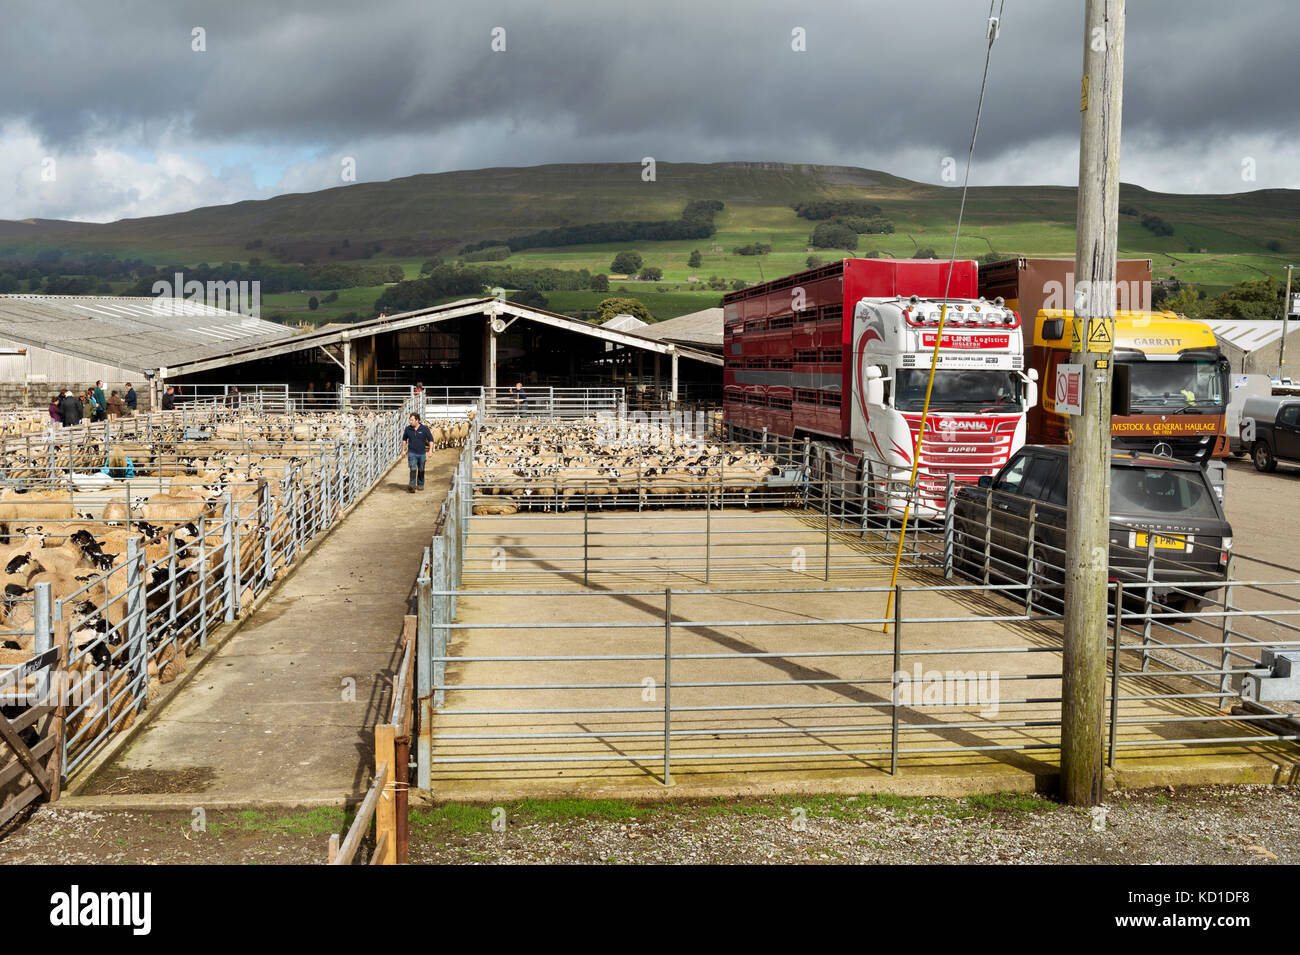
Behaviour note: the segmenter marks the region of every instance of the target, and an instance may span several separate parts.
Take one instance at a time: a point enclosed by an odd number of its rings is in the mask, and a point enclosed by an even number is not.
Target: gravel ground
[[[1108,798],[1104,820],[1035,796],[1010,794],[962,799],[831,796],[644,806],[612,801],[523,802],[502,807],[448,806],[412,812],[410,861],[415,864],[860,863],[949,863],[1294,864],[1300,861],[1300,836],[1292,826],[1300,804],[1300,789],[1257,786],[1115,792]],[[191,863],[316,864],[324,861],[329,833],[340,831],[348,820],[336,809],[287,814],[249,810],[207,813],[204,832],[191,814],[172,812],[116,812],[43,808],[0,841],[0,863]]]

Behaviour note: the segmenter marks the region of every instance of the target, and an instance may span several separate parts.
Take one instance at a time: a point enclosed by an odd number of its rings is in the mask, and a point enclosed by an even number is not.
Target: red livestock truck
[[[1000,303],[978,299],[976,262],[955,261],[949,283],[949,262],[936,260],[847,259],[724,296],[724,418],[735,427],[792,437],[809,437],[833,455],[832,480],[860,483],[862,492],[891,513],[902,508],[896,485],[909,480],[943,298],[949,302],[919,469],[923,488],[917,514],[930,517],[942,508],[938,486],[948,478],[972,482],[997,470],[1024,441],[1025,411],[1037,401],[1036,387],[1025,373],[1019,317]]]

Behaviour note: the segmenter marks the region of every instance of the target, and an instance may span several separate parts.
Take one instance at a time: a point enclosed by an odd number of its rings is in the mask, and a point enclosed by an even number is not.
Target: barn
[[[1221,349],[1228,360],[1232,374],[1290,375],[1294,379],[1295,375],[1281,370],[1283,355],[1282,342],[1285,329],[1286,339],[1285,352],[1290,355],[1291,368],[1300,365],[1300,322],[1285,323],[1273,320],[1207,320]]]
[[[180,385],[183,393],[203,394],[215,387],[280,383],[295,391],[407,387],[419,381],[427,386],[507,386],[520,379],[532,385],[629,387],[672,399],[720,390],[721,350],[653,336],[654,326],[633,331],[595,325],[555,313],[492,298],[470,299],[355,323],[299,332],[279,324],[182,299],[22,295],[0,296],[0,399],[7,405],[44,405],[53,391],[62,387],[83,388],[101,377],[113,388],[132,380],[143,400],[147,390],[157,398],[166,384]]]
[[[64,388],[82,390],[102,378],[110,389],[134,383],[143,409],[150,405],[148,383],[160,365],[198,360],[228,353],[234,347],[290,339],[293,333],[285,326],[188,300],[166,297],[11,295],[0,295],[0,407],[45,406],[53,393]]]

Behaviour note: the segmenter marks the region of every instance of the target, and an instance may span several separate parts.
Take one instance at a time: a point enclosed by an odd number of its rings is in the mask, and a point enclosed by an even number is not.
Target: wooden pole
[[[394,773],[389,773],[386,778],[376,806],[376,844],[375,863],[383,865],[391,865],[396,863],[396,802],[394,796]],[[393,724],[376,724],[375,731],[375,760],[376,766],[386,763],[394,767],[395,740],[396,728]]]
[[[1073,364],[1083,365],[1082,414],[1071,417],[1065,570],[1065,636],[1063,660],[1061,755],[1061,796],[1069,805],[1099,805],[1103,790],[1103,734],[1109,551],[1109,469],[1111,449],[1111,369],[1116,301],[1117,226],[1125,0],[1087,0],[1085,18],[1075,280]]]

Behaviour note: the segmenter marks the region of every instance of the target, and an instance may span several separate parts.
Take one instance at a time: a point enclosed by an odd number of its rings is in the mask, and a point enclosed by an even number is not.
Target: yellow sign
[[[1088,320],[1088,350],[1094,352],[1109,352],[1113,350],[1114,337],[1112,320],[1104,318],[1093,318]]]
[[[1076,319],[1071,319],[1071,352],[1081,352],[1080,320]]]

